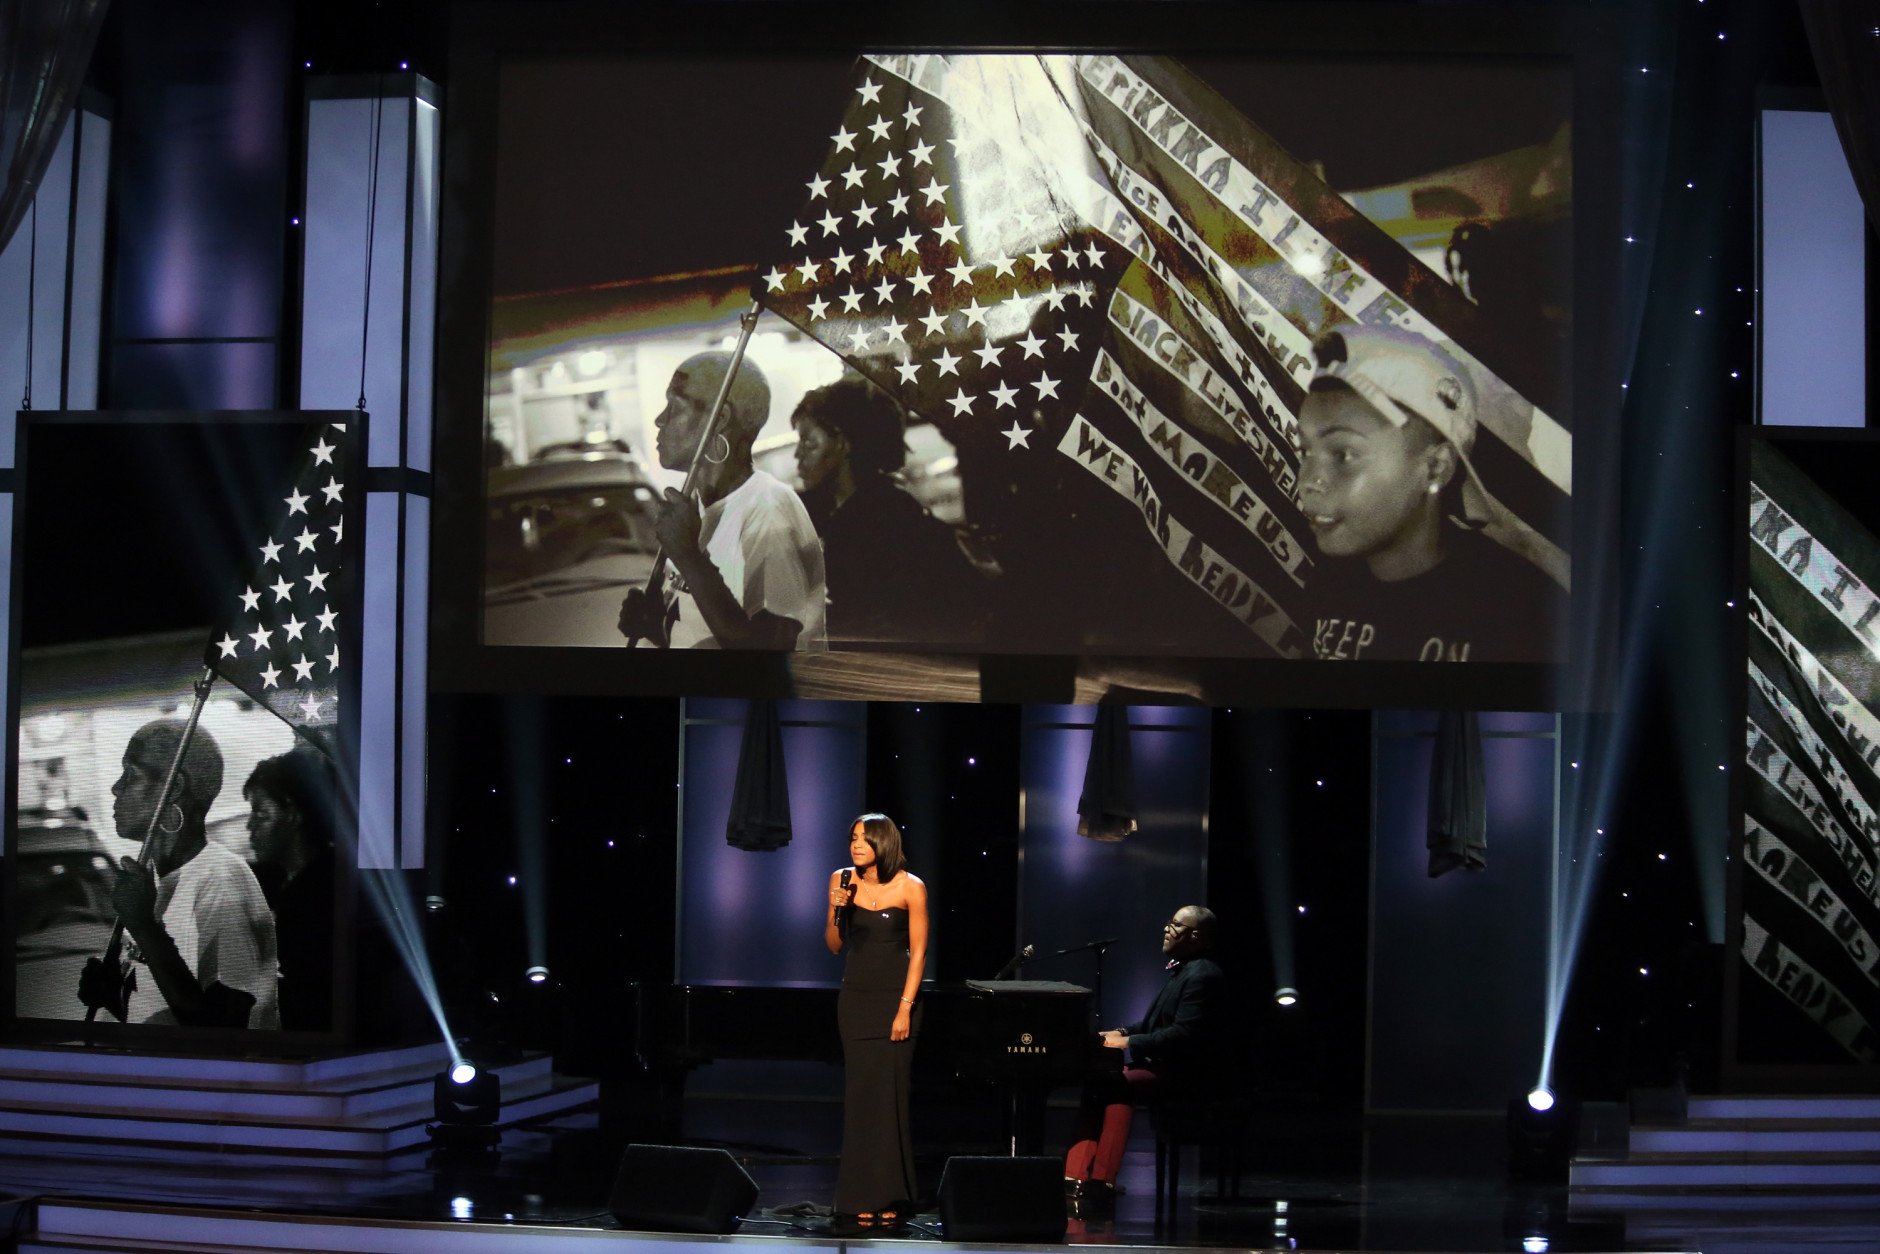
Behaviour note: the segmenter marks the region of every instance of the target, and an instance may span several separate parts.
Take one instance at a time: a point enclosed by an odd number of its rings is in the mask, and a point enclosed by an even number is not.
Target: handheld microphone
[[[836,917],[839,924],[846,925],[848,914],[853,902],[855,890],[852,886],[852,869],[843,869],[840,876],[840,883],[841,889],[849,894],[850,902],[836,908]]]

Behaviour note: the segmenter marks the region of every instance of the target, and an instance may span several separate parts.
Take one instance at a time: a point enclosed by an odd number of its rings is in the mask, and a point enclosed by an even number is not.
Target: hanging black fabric
[[[78,96],[107,6],[103,0],[0,0],[0,165],[5,171],[5,183],[0,188],[0,249],[5,247],[23,220],[55,150],[67,118]]]
[[[1137,829],[1139,813],[1135,799],[1133,763],[1129,738],[1129,708],[1121,705],[1098,705],[1083,791],[1078,802],[1079,834],[1099,841],[1119,841]]]
[[[1427,844],[1429,855],[1429,876],[1433,879],[1457,868],[1480,870],[1486,866],[1486,788],[1479,714],[1473,711],[1444,711],[1439,715],[1432,759],[1428,807]]]
[[[1800,0],[1800,8],[1816,67],[1852,176],[1873,228],[1880,231],[1880,36],[1880,3],[1875,0]]]
[[[751,851],[772,851],[790,843],[792,832],[786,768],[778,706],[774,700],[759,699],[748,702],[727,828],[727,842],[735,848]]]

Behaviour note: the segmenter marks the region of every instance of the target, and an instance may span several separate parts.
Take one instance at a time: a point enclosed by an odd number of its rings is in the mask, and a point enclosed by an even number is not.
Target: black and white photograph
[[[858,59],[514,61],[501,74],[485,469],[484,645],[1469,663],[1560,663],[1572,565],[1571,267],[1573,189],[1570,75],[1544,62],[1291,61],[1098,55],[864,55]],[[692,120],[681,135],[643,124],[654,104]],[[611,170],[552,176],[602,151]]]
[[[15,1019],[325,1034],[334,1028],[335,929],[349,822],[344,778],[348,587],[345,425],[314,416],[176,415],[173,421],[110,421],[97,415],[43,414],[22,425],[23,460],[33,481],[18,503],[16,828],[19,854],[12,869]],[[78,578],[70,536],[93,535],[100,516],[121,519],[112,548],[84,555]]]

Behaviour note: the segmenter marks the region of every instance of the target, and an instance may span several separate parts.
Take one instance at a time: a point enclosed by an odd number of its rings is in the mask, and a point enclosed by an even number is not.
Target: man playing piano
[[[1065,1162],[1066,1190],[1074,1198],[1100,1205],[1112,1199],[1135,1105],[1192,1091],[1217,1074],[1225,1040],[1224,974],[1209,956],[1218,923],[1215,914],[1203,906],[1185,906],[1163,927],[1162,952],[1168,956],[1169,979],[1139,1022],[1101,1033],[1104,1047],[1129,1051],[1123,1070],[1103,1072],[1086,1082],[1072,1144]]]

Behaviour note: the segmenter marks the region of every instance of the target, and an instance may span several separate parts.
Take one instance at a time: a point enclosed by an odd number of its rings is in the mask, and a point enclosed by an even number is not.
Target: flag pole
[[[169,803],[182,760],[191,742],[217,673],[213,666],[205,666],[203,673],[193,684],[195,700],[165,776],[157,805],[152,810],[137,857],[139,869],[155,865],[154,839],[163,810]],[[103,961],[107,969],[119,969],[125,927],[121,915],[115,921]],[[85,1022],[89,1024],[96,1018],[99,1006],[88,1006]],[[122,999],[127,1014],[129,989],[124,989]]]
[[[682,495],[689,497],[693,493],[705,451],[718,432],[719,421],[733,381],[737,374],[763,308],[762,300],[754,296],[749,307],[740,317],[740,333],[729,365],[724,375],[688,466],[681,490]],[[662,546],[658,551],[645,585],[647,594],[650,598],[661,588],[668,558]],[[629,637],[627,645],[629,649],[637,647],[641,636]]]

